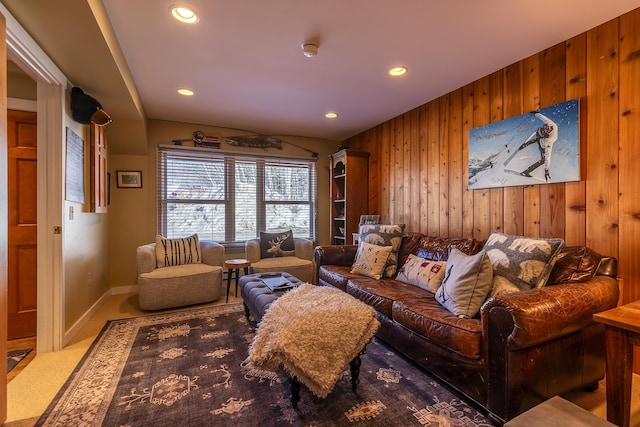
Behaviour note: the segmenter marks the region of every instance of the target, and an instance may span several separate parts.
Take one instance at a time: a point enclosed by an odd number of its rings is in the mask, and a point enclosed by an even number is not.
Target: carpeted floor
[[[7,373],[11,371],[14,367],[28,355],[33,349],[25,349],[21,350],[15,350],[7,352]]]
[[[141,426],[260,425],[265,426],[343,426],[453,425],[467,427],[492,425],[477,410],[467,404],[446,388],[375,339],[367,347],[367,353],[362,356],[360,383],[355,394],[351,390],[348,368],[327,398],[319,400],[303,387],[298,408],[294,410],[289,401],[288,383],[283,372],[260,371],[247,364],[248,347],[254,335],[245,318],[241,303],[222,306],[200,308],[109,322],[54,400],[36,425]]]

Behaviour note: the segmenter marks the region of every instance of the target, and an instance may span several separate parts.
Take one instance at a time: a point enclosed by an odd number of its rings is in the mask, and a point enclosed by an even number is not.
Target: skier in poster
[[[517,151],[521,151],[526,147],[537,142],[540,153],[540,159],[521,172],[520,175],[528,177],[532,177],[530,173],[542,165],[545,164],[545,180],[550,181],[549,168],[551,161],[552,147],[558,137],[558,127],[556,123],[540,112],[531,112],[539,119],[543,122],[542,126],[537,129],[518,149]]]

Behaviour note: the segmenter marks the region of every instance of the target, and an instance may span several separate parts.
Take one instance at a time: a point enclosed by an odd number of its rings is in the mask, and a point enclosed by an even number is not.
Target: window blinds
[[[169,238],[183,237],[197,232],[200,239],[216,241],[229,246],[244,244],[245,240],[257,237],[260,231],[274,232],[292,230],[294,236],[317,240],[317,180],[316,159],[254,155],[186,147],[165,146],[159,145],[157,149],[158,233]]]

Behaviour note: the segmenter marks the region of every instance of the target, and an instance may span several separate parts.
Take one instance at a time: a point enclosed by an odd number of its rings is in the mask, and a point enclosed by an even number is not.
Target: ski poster
[[[568,101],[498,122],[474,128],[469,131],[469,189],[475,189],[576,181],[580,180],[579,137],[579,121],[580,111],[579,98]]]

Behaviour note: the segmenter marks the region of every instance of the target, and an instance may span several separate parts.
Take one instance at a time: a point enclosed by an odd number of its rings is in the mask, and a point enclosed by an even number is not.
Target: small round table
[[[251,266],[251,262],[246,259],[230,259],[225,261],[225,265],[224,266],[227,270],[227,284],[226,301],[228,304],[229,290],[230,292],[231,281],[234,271],[235,273],[235,293],[237,298],[239,271],[240,268],[244,268],[245,275],[249,273],[249,267]]]

